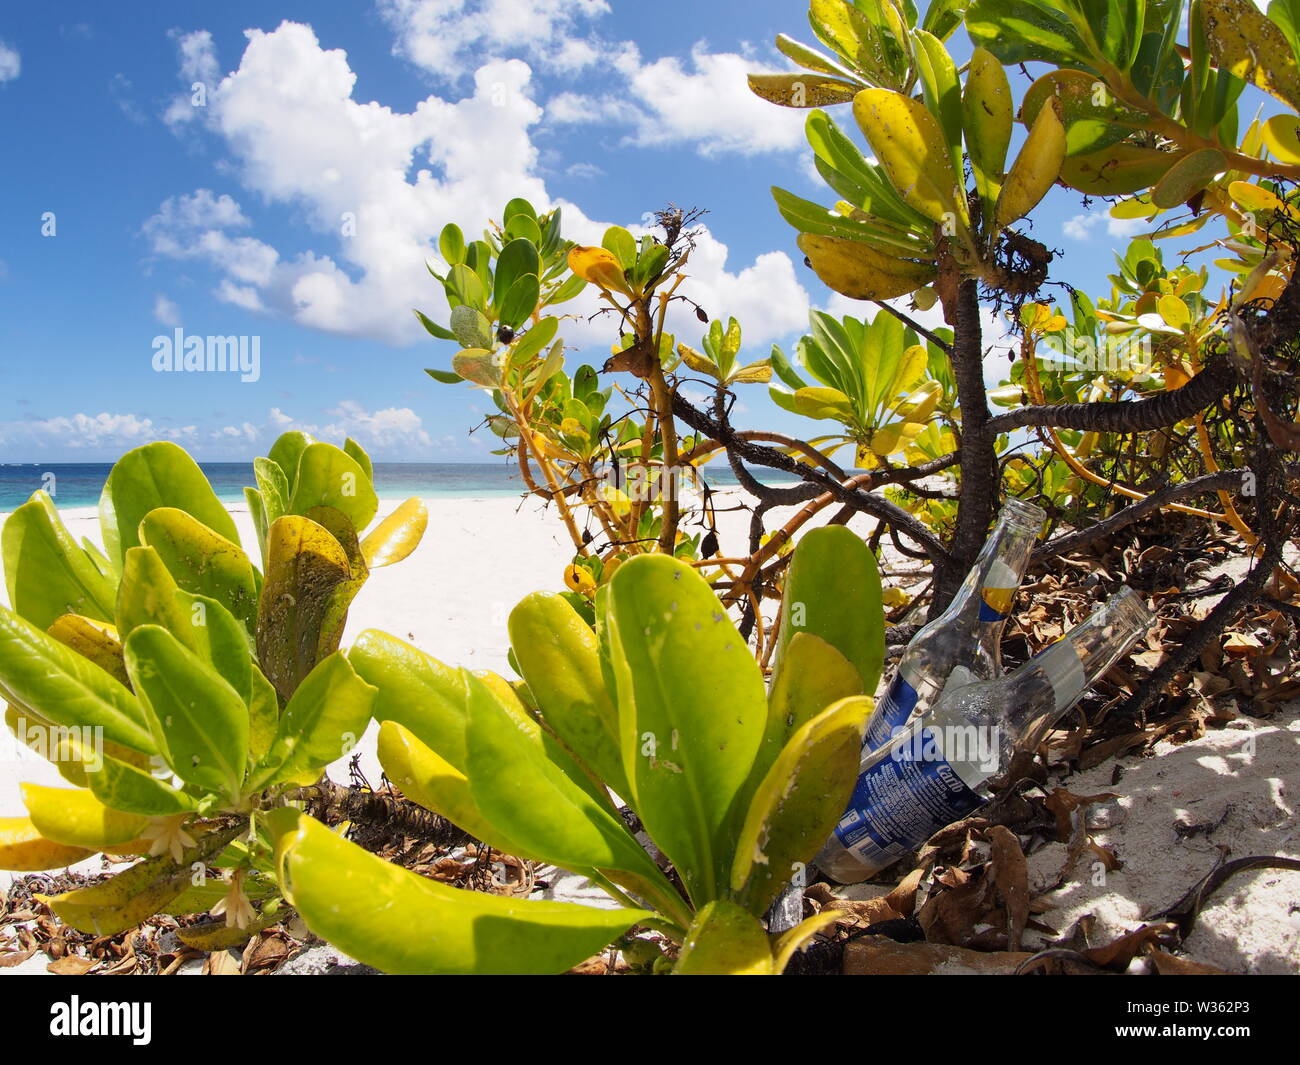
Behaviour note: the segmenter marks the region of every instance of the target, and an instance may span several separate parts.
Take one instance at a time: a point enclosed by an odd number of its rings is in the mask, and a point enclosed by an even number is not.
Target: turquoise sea
[[[405,463],[375,463],[376,490],[382,499],[403,499],[411,496],[457,498],[493,496],[520,496],[524,486],[515,464]],[[0,464],[0,512],[9,512],[24,502],[38,489],[50,490],[59,508],[96,506],[112,464],[105,463],[82,464]],[[243,488],[254,483],[251,463],[200,463],[202,469],[224,502],[243,502]],[[709,466],[703,473],[713,487],[735,486],[735,477],[726,465]],[[792,483],[792,478],[765,470],[761,478],[767,483]]]

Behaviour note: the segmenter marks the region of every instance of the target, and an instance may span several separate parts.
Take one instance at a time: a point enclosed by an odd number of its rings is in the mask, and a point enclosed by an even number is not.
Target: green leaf
[[[253,785],[260,787],[282,780],[295,779],[306,773],[317,771],[346,754],[355,746],[368,725],[376,689],[359,678],[346,658],[336,651],[317,665],[298,687],[281,714],[275,739],[254,776]]]
[[[263,497],[260,492],[247,485],[243,490],[246,503],[249,509],[250,518],[253,523],[258,544],[259,554],[265,566],[266,538],[268,524]]]
[[[223,605],[214,599],[187,592],[177,586],[154,549],[140,546],[128,551],[119,593],[118,626],[120,637],[125,640],[138,626],[152,624],[165,628],[185,647],[209,665],[245,699],[249,698],[252,667],[248,633]]]
[[[430,368],[426,368],[424,372],[441,383],[454,385],[462,383],[465,379],[460,374],[450,371],[439,370]]]
[[[1119,143],[1099,151],[1067,157],[1061,167],[1060,178],[1070,187],[1089,195],[1104,196],[1126,195],[1150,188],[1187,153],[1142,147],[1125,143]]]
[[[610,661],[616,680],[622,754],[635,808],[658,846],[673,862],[697,906],[714,898],[723,890],[735,824],[734,804],[752,766],[765,727],[766,701],[763,680],[750,652],[705,580],[688,564],[664,556],[639,556],[623,564],[608,584],[604,624]]]
[[[926,105],[939,122],[948,146],[954,174],[960,174],[962,169],[963,117],[962,94],[956,65],[941,41],[923,29],[913,33],[914,41],[920,46],[915,52],[917,67],[922,78]]]
[[[443,228],[439,237],[439,252],[444,262],[450,267],[458,264],[464,261],[466,245],[461,229],[454,223],[448,223]]]
[[[635,239],[625,228],[617,226],[611,226],[606,231],[602,240],[602,247],[614,254],[625,271],[630,270],[636,262],[637,254],[637,247]]]
[[[5,521],[0,541],[3,551],[5,580],[11,607],[39,628],[46,628],[62,615],[70,613],[106,621],[112,618],[114,595],[113,582],[105,576],[65,528],[49,496],[43,491],[37,491]]]
[[[396,721],[463,774],[466,767],[465,740],[467,686],[464,672],[446,665],[397,638],[377,630],[365,630],[346,654],[358,675],[378,690],[371,710],[375,721]]]
[[[418,310],[412,311],[428,333],[436,339],[443,340],[455,340],[455,335],[449,330],[439,325]]]
[[[967,10],[966,25],[973,44],[987,49],[1007,66],[1037,60],[1064,66],[1072,65],[1076,60],[1087,61],[1093,57],[1061,5],[1027,0],[974,0]]]
[[[800,874],[825,842],[848,804],[856,782],[865,727],[874,704],[870,697],[856,695],[833,704],[800,727],[783,749],[757,789],[738,837],[730,884],[737,901],[755,915],[763,914],[791,878]]]
[[[364,448],[349,436],[345,441],[344,448],[345,453],[352,457],[365,473],[367,478],[373,483],[374,479],[373,463]]]
[[[347,516],[356,530],[364,530],[377,512],[378,502],[370,478],[356,460],[337,447],[326,443],[314,443],[301,454],[298,478],[292,493],[290,512],[300,515],[315,506],[325,505],[333,507]]]
[[[130,764],[105,756],[102,760],[102,766],[97,772],[88,767],[86,775],[89,788],[97,799],[106,806],[116,810],[152,817],[166,816],[194,811],[198,805],[191,796],[168,785],[148,772]]]
[[[976,48],[972,56],[962,99],[963,122],[965,141],[970,157],[977,190],[983,202],[986,225],[992,218],[992,211],[1000,189],[1014,122],[1014,103],[1009,82],[1002,64],[986,49]]]
[[[563,597],[547,593],[533,593],[520,602],[509,616],[510,641],[521,673],[542,712],[543,720],[579,760],[590,768],[619,795],[630,794],[619,745],[618,711],[603,680],[595,633]]]
[[[0,607],[0,693],[11,703],[30,708],[57,725],[102,728],[105,738],[148,755],[158,751],[150,733],[147,717],[132,693],[104,670],[6,608]]]
[[[468,677],[467,774],[472,797],[485,818],[500,827],[529,854],[541,855],[547,862],[571,869],[598,868],[630,872],[649,879],[661,879],[661,875],[645,850],[631,837],[622,821],[585,791],[547,755],[540,730],[526,731],[506,715],[477,678]]]
[[[257,627],[257,653],[261,666],[283,700],[288,700],[301,682],[321,660],[338,649],[347,610],[360,582],[354,579],[350,560],[339,542],[322,525],[299,515],[288,515],[273,524],[268,535],[268,567],[259,604]]]
[[[264,457],[256,457],[253,463],[257,488],[260,493],[265,522],[269,525],[289,511],[290,483],[279,463]],[[297,468],[295,459],[294,473],[296,477]]]
[[[527,275],[540,276],[541,266],[537,248],[534,243],[526,239],[510,240],[503,248],[497,262],[493,293],[493,305],[500,311],[507,299],[507,295],[518,280]],[[487,346],[470,344],[466,341],[466,346]]]
[[[530,855],[525,847],[510,839],[503,829],[489,821],[479,808],[473,796],[466,776],[404,726],[388,719],[380,725],[377,752],[385,774],[401,791],[405,797],[442,816],[489,846],[503,853],[540,861],[542,855]]]
[[[753,915],[730,901],[716,899],[701,908],[689,930],[673,970],[673,975],[774,975],[774,961],[769,939],[762,926]]]
[[[142,544],[154,549],[163,564],[179,586],[189,592],[217,600],[251,632],[256,615],[258,592],[256,574],[251,562],[240,547],[216,533],[184,512],[173,508],[160,508],[149,513],[141,523],[139,537]]]
[[[286,502],[292,494],[297,481],[299,463],[302,453],[310,446],[316,442],[312,436],[302,431],[293,430],[285,432],[278,437],[268,454],[269,459],[279,465],[284,475],[287,488],[284,492]]]
[[[320,823],[301,816],[293,830],[281,836],[276,850],[281,882],[288,899],[314,933],[355,958],[391,974],[561,973],[593,954],[637,922],[653,915],[641,909],[601,910],[567,903],[520,900],[451,888],[391,864],[342,839]]]
[[[154,442],[128,452],[115,464],[106,481],[99,504],[100,521],[106,551],[115,564],[120,565],[127,550],[139,544],[138,527],[145,515],[160,507],[177,507],[237,545],[239,537],[232,518],[218,499],[198,465],[181,447],[169,442]]]
[[[1036,80],[1025,93],[1020,116],[1026,126],[1032,126],[1048,99],[1055,99],[1066,134],[1067,156],[1098,151],[1123,140],[1145,125],[1147,118],[1141,113],[1122,106],[1096,74],[1072,69],[1061,69],[1048,72]]]
[[[1151,201],[1153,205],[1166,209],[1178,207],[1202,190],[1229,167],[1227,157],[1217,149],[1207,148],[1192,152],[1183,157],[1161,177],[1151,191]]]
[[[537,308],[540,296],[540,283],[536,274],[523,274],[517,278],[505,295],[499,307],[498,316],[501,324],[512,329],[517,329],[523,325]]]
[[[831,525],[811,530],[798,541],[786,580],[775,670],[779,677],[782,657],[794,633],[803,631],[820,637],[846,657],[860,675],[863,693],[874,693],[884,662],[884,616],[881,601],[881,584],[875,556],[864,541],[845,526]]]
[[[249,739],[249,711],[241,695],[166,629],[156,625],[144,625],[135,629],[125,642],[126,665],[134,687],[151,720],[151,726],[167,764],[181,780],[216,793],[233,802],[238,800],[244,777]]]

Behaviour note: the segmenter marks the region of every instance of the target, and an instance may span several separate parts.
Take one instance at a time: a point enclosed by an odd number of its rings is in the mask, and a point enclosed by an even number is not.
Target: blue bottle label
[[[874,868],[883,868],[919,847],[934,833],[970,813],[985,802],[938,752],[942,749],[933,730],[922,728],[860,774],[849,807],[835,828],[836,837],[855,857]]]
[[[904,726],[910,718],[918,700],[918,692],[907,680],[899,669],[886,693],[874,710],[865,734],[864,749],[871,751],[889,742],[893,736],[895,729]]]

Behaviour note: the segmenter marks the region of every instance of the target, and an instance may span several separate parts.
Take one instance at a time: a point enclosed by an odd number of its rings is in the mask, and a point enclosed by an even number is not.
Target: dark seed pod
[[[497,331],[496,337],[499,342],[504,344],[508,344],[513,341],[515,334],[513,329],[507,326],[503,325]]]
[[[702,307],[697,306],[695,312],[697,318],[701,323],[709,323],[709,317]]]
[[[702,558],[708,558],[714,556],[718,553],[718,539],[716,533],[711,530],[706,535],[701,543],[700,552]]]

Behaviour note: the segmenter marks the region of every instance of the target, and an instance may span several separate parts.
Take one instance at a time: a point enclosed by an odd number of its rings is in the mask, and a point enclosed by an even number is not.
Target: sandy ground
[[[1271,723],[1245,718],[1189,744],[1159,744],[1155,756],[1122,759],[1123,776],[1112,786],[1113,761],[1063,782],[1075,793],[1117,792],[1119,798],[1092,808],[1094,839],[1116,851],[1125,867],[1099,878],[1088,868],[1077,869],[1069,884],[1048,896],[1058,906],[1042,919],[1061,932],[1087,913],[1096,917],[1094,942],[1130,929],[1177,899],[1212,867],[1222,846],[1234,857],[1262,854],[1300,855],[1300,702],[1283,709]],[[353,605],[344,640],[345,647],[365,628],[382,628],[451,664],[508,673],[506,619],[514,603],[530,590],[562,588],[562,571],[573,553],[557,517],[539,514],[539,502],[497,497],[474,499],[430,498],[430,525],[422,546],[404,563],[376,571]],[[1223,887],[1204,911],[1187,945],[1192,958],[1238,972],[1300,972],[1300,874],[1280,871],[1242,873]],[[16,759],[11,744],[0,747],[0,816],[22,814],[19,781],[63,784],[52,767],[40,760]],[[547,896],[597,902],[590,887],[568,876],[553,879]],[[723,549],[744,545],[747,513],[720,514]],[[72,534],[100,540],[93,507],[63,512]],[[1031,857],[1031,869],[1050,883],[1060,866],[1064,847],[1053,845]],[[372,732],[360,743],[361,767],[371,781],[380,779]],[[231,506],[245,546],[257,543],[246,511]],[[0,972],[43,971],[44,959],[34,958],[24,966]],[[333,779],[346,780],[345,764],[330,768]],[[887,561],[886,574],[909,566]],[[385,500],[380,517],[397,504]],[[10,876],[0,872],[0,891]]]

